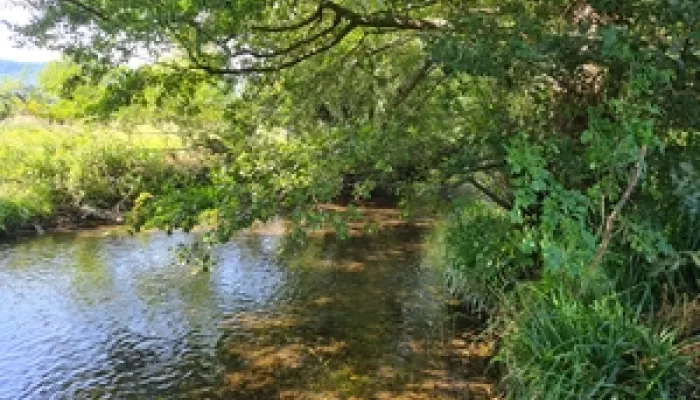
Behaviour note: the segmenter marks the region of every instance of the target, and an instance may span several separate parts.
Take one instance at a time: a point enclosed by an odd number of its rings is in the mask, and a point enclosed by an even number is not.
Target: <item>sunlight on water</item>
[[[207,274],[173,263],[173,247],[191,239],[183,235],[150,234],[138,236],[60,234],[0,246],[0,399],[106,398],[349,398],[461,398],[470,392],[486,395],[490,389],[487,379],[481,376],[484,359],[469,351],[467,342],[455,347],[454,317],[447,314],[433,275],[420,267],[420,231],[399,226],[375,237],[354,237],[343,243],[331,238],[316,238],[305,249],[281,256],[277,250],[284,238],[278,235],[247,234],[216,250],[217,265]],[[466,354],[455,358],[457,350]]]

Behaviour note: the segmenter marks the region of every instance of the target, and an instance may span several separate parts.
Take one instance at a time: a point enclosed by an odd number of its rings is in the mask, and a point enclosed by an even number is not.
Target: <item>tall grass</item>
[[[173,162],[168,156],[169,152],[183,147],[178,136],[155,132],[139,132],[129,133],[101,127],[72,125],[68,126],[41,125],[35,123],[6,125],[0,128],[0,234],[9,234],[25,225],[43,222],[60,214],[72,215],[82,208],[108,209],[120,212],[126,210],[139,192],[156,190],[166,180],[174,176],[188,174],[188,169]]]
[[[691,322],[681,324],[681,318],[690,322],[685,304],[698,294],[698,248],[696,220],[688,220],[680,233],[671,236],[674,246],[683,249],[651,262],[642,262],[629,251],[615,252],[617,262],[606,266],[608,274],[592,283],[580,282],[583,277],[539,270],[522,247],[523,233],[510,223],[506,213],[487,203],[472,201],[458,205],[436,226],[427,260],[443,269],[449,287],[455,295],[481,310],[486,310],[491,318],[488,332],[494,333],[500,350],[495,358],[502,366],[504,395],[510,399],[690,399],[700,393],[694,386],[689,349],[698,346]],[[680,312],[684,318],[672,315]]]
[[[429,258],[431,263],[441,269],[444,275],[449,289],[454,296],[466,302],[474,311],[489,312],[498,307],[505,293],[512,289],[519,280],[526,277],[531,271],[529,260],[521,254],[518,248],[519,233],[514,231],[505,213],[491,204],[479,201],[474,201],[449,213],[438,225],[435,230],[429,246]]]
[[[689,357],[683,355],[682,346],[672,330],[657,329],[646,323],[638,312],[629,309],[613,295],[602,299],[585,300],[575,294],[564,285],[526,286],[519,291],[510,309],[518,311],[511,316],[498,358],[505,366],[507,372],[503,382],[510,399],[689,399],[694,381],[689,369]]]

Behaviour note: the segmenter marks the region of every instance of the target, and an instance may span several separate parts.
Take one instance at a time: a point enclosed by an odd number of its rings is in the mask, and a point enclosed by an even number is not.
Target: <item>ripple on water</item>
[[[207,274],[173,264],[172,247],[192,239],[185,235],[146,234],[138,236],[50,235],[0,248],[0,399],[243,398],[310,398],[314,392],[337,396],[377,397],[379,393],[404,393],[411,382],[417,381],[427,352],[419,349],[436,336],[429,326],[444,317],[439,301],[430,293],[431,277],[415,267],[419,251],[405,244],[421,236],[401,231],[398,237],[354,237],[343,243],[319,239],[292,256],[278,257],[279,236],[244,235],[215,251],[218,264]],[[420,389],[421,398],[453,398]]]

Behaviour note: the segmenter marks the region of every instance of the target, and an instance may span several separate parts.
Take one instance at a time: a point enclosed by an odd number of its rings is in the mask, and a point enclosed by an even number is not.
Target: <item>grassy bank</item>
[[[602,274],[594,278],[547,270],[525,251],[526,235],[511,224],[506,212],[487,202],[469,201],[459,205],[438,224],[431,239],[429,261],[440,268],[453,295],[474,310],[489,317],[489,338],[498,343],[493,362],[503,374],[501,382],[504,397],[515,399],[698,399],[698,335],[700,324],[698,317],[700,263],[698,241],[686,242],[683,238],[697,238],[697,222],[687,218],[687,225],[696,224],[679,237],[668,236],[676,243],[685,244],[684,250],[671,253],[666,260],[639,261],[628,258],[625,263],[607,265]]]
[[[36,121],[15,122],[0,125],[0,236],[11,236],[25,229],[45,229],[64,223],[77,223],[81,221],[98,219],[118,221],[139,193],[146,191],[154,192],[171,180],[187,176],[200,166],[178,162],[177,156],[182,146],[181,140],[175,135],[145,129],[129,132],[98,126],[72,125],[52,125]]]

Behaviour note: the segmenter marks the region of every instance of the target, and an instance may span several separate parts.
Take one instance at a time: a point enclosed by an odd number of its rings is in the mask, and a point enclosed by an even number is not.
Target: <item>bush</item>
[[[202,169],[202,165],[181,165],[168,157],[169,150],[183,146],[178,137],[157,132],[137,133],[129,134],[100,127],[58,126],[42,126],[36,121],[31,124],[14,126],[9,125],[0,130],[0,215],[0,234],[6,234],[32,223],[63,213],[78,217],[81,207],[86,206],[90,209],[117,211],[126,211],[141,192],[157,192],[164,183],[174,179],[186,178]]]
[[[497,359],[505,365],[507,371],[503,382],[509,398],[530,399],[688,399],[693,380],[688,370],[689,360],[681,354],[681,348],[672,331],[658,330],[642,323],[638,314],[630,312],[614,297],[585,301],[562,286],[549,290],[534,286],[523,286],[510,308],[518,311],[510,318]]]
[[[40,188],[34,188],[34,190],[23,189],[15,185],[9,184],[0,184],[0,234],[20,228],[29,224],[34,220],[47,217],[53,212],[53,206],[48,199],[47,191]]]
[[[498,305],[504,293],[515,287],[517,281],[532,274],[531,263],[518,248],[520,233],[514,230],[506,215],[493,205],[482,201],[473,201],[449,214],[438,227],[432,240],[430,260],[442,269],[452,294],[464,300],[479,311],[489,311]]]
[[[116,142],[88,146],[74,150],[67,161],[68,168],[60,173],[63,194],[68,195],[73,203],[83,203],[102,208],[108,208],[125,201],[129,202],[142,191],[154,191],[159,184],[174,172],[166,163],[162,152],[140,148],[130,143],[115,141]]]
[[[621,231],[621,243],[611,249],[608,257],[610,261],[605,266],[605,270],[618,292],[624,295],[626,303],[633,307],[642,307],[651,313],[656,312],[664,305],[677,305],[694,298],[700,293],[700,216],[678,211],[676,215],[664,215],[668,226],[664,229],[655,227],[650,224],[626,222]]]

